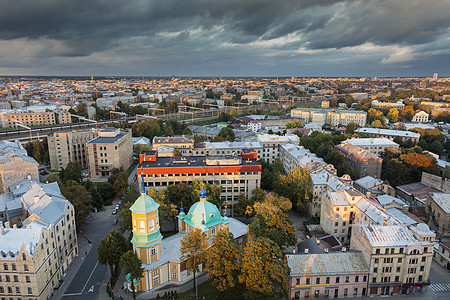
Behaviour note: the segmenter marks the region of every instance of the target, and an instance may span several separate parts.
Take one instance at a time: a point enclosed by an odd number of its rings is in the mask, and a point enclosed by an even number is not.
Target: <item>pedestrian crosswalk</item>
[[[439,292],[446,292],[450,291],[450,284],[443,283],[441,284],[433,284],[429,285],[429,287],[432,291]]]

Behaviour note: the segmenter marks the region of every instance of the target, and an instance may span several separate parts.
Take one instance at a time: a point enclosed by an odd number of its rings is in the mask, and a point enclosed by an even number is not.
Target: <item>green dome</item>
[[[186,223],[193,227],[198,228],[202,228],[202,222],[204,219],[206,228],[210,228],[212,226],[222,223],[222,217],[217,207],[213,204],[207,201],[199,201],[192,205],[184,219]]]
[[[131,211],[135,213],[147,213],[155,211],[161,206],[157,203],[150,197],[147,194],[141,193],[141,195],[130,208]]]

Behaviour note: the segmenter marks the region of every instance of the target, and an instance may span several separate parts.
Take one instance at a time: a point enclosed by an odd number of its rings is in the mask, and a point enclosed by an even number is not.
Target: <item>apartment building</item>
[[[321,126],[327,125],[336,127],[341,125],[344,126],[348,125],[351,121],[361,126],[365,126],[367,117],[367,113],[363,111],[347,110],[326,109],[306,108],[296,108],[291,111],[291,117],[299,119],[307,123],[313,122]]]
[[[17,122],[27,126],[51,125],[56,124],[56,120],[55,113],[51,111],[39,112],[33,112],[5,112],[1,114],[2,127],[8,128],[11,127],[16,127]]]
[[[56,237],[53,235],[52,226],[44,222],[37,220],[32,220],[21,228],[15,226],[12,228],[0,226],[0,299],[35,299],[44,300],[49,299],[52,295],[54,288],[59,285],[60,275],[58,271],[58,259],[56,255]]]
[[[368,296],[408,294],[418,291],[424,292],[429,284],[429,275],[433,254],[435,235],[426,224],[421,223],[414,227],[409,228],[403,225],[367,225],[353,226],[351,239],[350,248],[362,252],[364,259],[370,270]]]
[[[132,137],[131,131],[125,131],[118,128],[106,128],[99,131],[97,137],[87,143],[88,160],[89,168],[89,173],[91,178],[105,178],[110,176],[112,169],[121,169],[126,170],[131,165],[133,152]]]
[[[183,136],[163,137],[157,137],[155,136],[152,141],[152,147],[155,148],[162,147],[160,146],[172,147],[176,149],[181,149],[179,150],[183,152],[188,150],[186,149],[192,150],[194,147],[194,141],[193,137],[189,136],[181,135]]]
[[[27,156],[27,151],[18,143],[6,141],[0,141],[0,193],[4,193],[8,191],[9,186],[28,178],[34,180],[39,180],[38,166],[39,165],[34,158]]]
[[[381,175],[382,159],[366,150],[348,143],[344,143],[336,146],[335,145],[335,149],[342,153],[345,162],[352,166],[354,169],[357,177],[360,178],[368,175],[379,179]]]
[[[270,163],[273,163],[275,159],[280,158],[280,149],[279,151],[281,145],[290,144],[299,144],[299,137],[296,135],[292,135],[280,136],[272,134],[265,134],[263,135],[257,135],[257,141],[260,142],[263,147],[263,150],[261,158]]]
[[[382,109],[387,108],[396,108],[400,110],[404,108],[405,106],[405,104],[400,100],[396,102],[386,102],[375,100],[374,99],[371,103],[371,107],[374,108]]]
[[[351,233],[353,224],[398,224],[399,222],[365,197],[363,194],[352,188],[347,187],[343,190],[338,188],[336,191],[328,191],[323,199],[321,204],[320,223],[323,230],[328,234],[332,234],[344,244],[350,242]]]
[[[297,168],[305,168],[310,171],[319,167],[327,167],[326,163],[323,159],[318,157],[313,153],[301,146],[293,144],[284,144],[279,146],[279,157],[283,165],[286,172],[291,172]],[[334,169],[333,165],[328,165],[328,169]]]
[[[69,162],[77,162],[84,168],[88,168],[88,156],[86,143],[98,136],[98,129],[88,129],[86,130],[71,131],[67,132],[59,131],[50,134],[47,136],[51,170],[59,170],[66,167]]]
[[[352,138],[347,140],[344,142],[361,148],[368,151],[373,154],[379,156],[384,152],[385,148],[390,147],[395,150],[399,150],[399,145],[391,140],[387,138]]]
[[[450,242],[439,242],[439,247],[434,249],[434,253],[433,256],[436,262],[442,266],[445,270],[450,271]]]
[[[314,297],[329,298],[354,297],[366,296],[367,291],[367,283],[369,276],[369,270],[361,253],[356,251],[348,252],[312,253],[305,251],[305,253],[286,254],[286,260],[290,269],[289,288],[288,298],[293,299],[316,298]]]
[[[379,195],[388,194],[394,196],[395,194],[395,189],[391,187],[388,181],[383,181],[380,179],[369,176],[366,176],[354,181],[354,188],[364,194],[368,198],[372,197],[376,197]]]
[[[59,111],[55,111],[56,116],[56,120],[58,124],[67,124],[72,123],[71,115],[69,112],[58,110]]]
[[[408,131],[394,130],[387,129],[373,128],[360,128],[356,130],[355,129],[355,133],[373,135],[377,137],[384,137],[389,139],[392,140],[397,137],[401,138],[403,142],[409,139],[416,143],[418,142],[420,138],[420,134],[415,132]]]
[[[427,197],[426,205],[427,209],[428,222],[432,227],[436,229],[438,234],[444,237],[450,237],[450,194],[446,193],[429,193]]]
[[[263,150],[263,145],[259,142],[253,142],[249,141],[241,142],[227,142],[229,141],[221,142],[209,142],[207,141],[203,143],[196,144],[194,149],[186,151],[186,156],[217,156],[236,155],[240,154],[242,150],[245,150],[256,153],[258,159],[262,158]]]
[[[5,204],[0,206],[6,209],[0,213],[6,216],[6,221],[2,222],[1,229],[6,232],[20,228],[20,236],[29,239],[29,243],[18,242],[19,247],[15,247],[16,251],[25,251],[34,265],[35,269],[30,266],[30,277],[31,283],[37,283],[36,287],[30,287],[33,291],[30,299],[46,299],[49,294],[48,290],[56,286],[66,273],[68,268],[78,254],[74,206],[62,194],[56,182],[46,184],[29,180],[24,180],[10,187],[10,193],[0,195],[0,201]],[[30,224],[38,223],[43,229],[42,241],[38,235],[33,234],[31,239],[27,232]],[[46,271],[40,275],[31,272],[41,272],[37,268],[42,260],[45,260]],[[6,253],[11,253],[2,249],[3,245],[9,245],[0,242],[0,249]],[[23,288],[23,298],[28,299],[28,295]],[[14,254],[18,259],[23,257],[22,254]],[[34,248],[33,240],[40,246]],[[31,250],[26,252],[28,245]],[[0,264],[0,275],[2,274]]]
[[[242,151],[239,156],[223,156],[215,157],[211,156],[185,157],[158,157],[157,151],[145,151],[140,154],[140,163],[137,168],[137,174],[142,175],[146,187],[153,187],[158,190],[167,188],[170,184],[185,183],[190,183],[195,180],[197,180],[211,184],[218,183],[222,188],[221,198],[225,201],[225,206],[231,207],[237,200],[240,193],[245,193],[249,198],[253,189],[260,187],[261,179],[261,166],[256,159],[256,153],[251,153],[247,151]],[[142,177],[138,176],[138,180],[141,185]]]

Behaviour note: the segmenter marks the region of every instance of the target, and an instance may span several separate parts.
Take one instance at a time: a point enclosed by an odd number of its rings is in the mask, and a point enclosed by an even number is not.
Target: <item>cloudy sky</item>
[[[0,75],[114,75],[239,76],[431,76],[435,71],[441,76],[450,76],[450,0],[203,0],[3,0],[0,12]]]

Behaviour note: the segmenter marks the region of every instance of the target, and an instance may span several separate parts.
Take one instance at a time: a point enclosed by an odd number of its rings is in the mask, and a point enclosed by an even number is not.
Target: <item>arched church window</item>
[[[149,220],[148,225],[149,223],[148,228],[149,226],[149,231],[152,231],[154,228],[154,221],[153,220]]]
[[[139,221],[139,230],[140,232],[144,232],[145,230],[145,225],[144,221]]]

